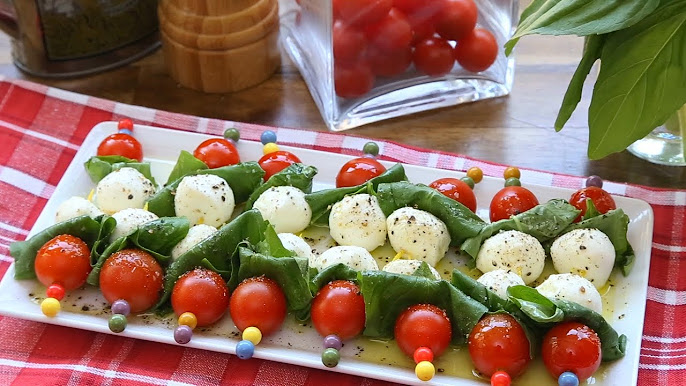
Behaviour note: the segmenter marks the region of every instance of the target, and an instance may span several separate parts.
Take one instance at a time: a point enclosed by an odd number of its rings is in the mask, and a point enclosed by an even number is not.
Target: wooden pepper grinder
[[[273,74],[280,62],[278,47],[279,23],[278,4],[277,0],[160,0],[158,8],[161,37],[166,65],[172,77],[183,86],[208,93],[220,93],[238,91],[255,85],[267,79]]]

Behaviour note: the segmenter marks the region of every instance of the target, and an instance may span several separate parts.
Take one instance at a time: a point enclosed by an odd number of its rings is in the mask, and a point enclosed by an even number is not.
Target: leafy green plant
[[[581,98],[583,84],[595,62],[601,60],[600,72],[595,84],[589,110],[589,158],[598,159],[623,150],[635,141],[644,137],[656,127],[662,124],[686,102],[686,0],[534,0],[523,12],[517,29],[511,40],[505,44],[508,55],[521,37],[531,34],[560,35],[576,35],[585,37],[585,44],[582,58],[571,80],[563,100],[555,125],[556,130],[561,130],[577,106]]]

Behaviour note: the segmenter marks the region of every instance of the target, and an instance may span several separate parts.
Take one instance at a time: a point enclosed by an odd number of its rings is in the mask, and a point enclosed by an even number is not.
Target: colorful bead
[[[366,154],[370,155],[374,157],[378,156],[379,152],[379,147],[377,143],[373,142],[367,142],[363,147],[363,153]]]
[[[248,327],[243,331],[242,335],[242,339],[245,340],[249,341],[254,344],[252,345],[257,345],[261,342],[262,336],[262,334],[258,327]]]
[[[585,183],[587,188],[588,187],[593,186],[600,188],[602,188],[603,184],[603,180],[598,176],[596,175],[592,175],[587,178]]]
[[[431,362],[433,361],[434,357],[434,355],[432,351],[429,347],[420,347],[415,350],[413,357],[414,360],[417,364],[424,361]]]
[[[505,179],[508,179],[513,177],[518,178],[522,177],[521,176],[520,170],[516,167],[512,166],[505,168],[503,175]]]
[[[253,343],[251,341],[245,340],[241,340],[236,346],[236,355],[241,359],[249,359],[253,356],[255,347]]]
[[[126,328],[127,324],[127,319],[125,315],[121,314],[115,314],[110,317],[108,324],[110,330],[115,333],[119,333],[123,332]]]
[[[185,325],[191,328],[191,329],[195,329],[197,325],[197,317],[191,312],[184,312],[179,316],[178,320],[178,324],[181,325]]]
[[[121,299],[113,302],[111,308],[113,314],[118,314],[126,316],[128,316],[130,312],[130,306],[128,302],[125,300]]]
[[[174,337],[175,341],[179,344],[187,344],[191,340],[193,333],[192,329],[189,326],[185,325],[178,325],[174,331]]]
[[[338,350],[342,349],[342,343],[341,338],[334,334],[330,334],[332,335],[327,335],[324,339],[323,346],[326,348],[332,348]]]
[[[266,145],[270,143],[276,143],[277,141],[277,137],[275,132],[270,130],[265,130],[261,135],[260,139],[262,144]]]
[[[330,368],[335,367],[336,367],[340,360],[340,354],[338,350],[334,348],[328,348],[323,351],[322,356],[322,362],[325,366]]]
[[[511,177],[506,179],[504,186],[521,186],[521,182],[520,182],[519,178],[513,177]]]
[[[263,149],[263,153],[264,155],[269,154],[275,152],[279,150],[279,148],[277,144],[272,142],[273,143],[268,143],[264,145]]]
[[[474,183],[478,183],[482,181],[483,177],[483,171],[478,167],[471,167],[471,168],[467,170],[467,176],[471,178],[474,182]]]
[[[426,361],[422,361],[417,364],[415,368],[415,373],[418,378],[423,381],[428,381],[432,379],[435,374],[435,369],[434,365],[430,362]]]
[[[239,131],[235,128],[229,128],[224,131],[223,137],[227,139],[234,142],[234,143],[239,141],[240,137],[240,135]]]
[[[511,384],[511,378],[509,374],[507,372],[503,371],[496,371],[491,377],[491,386],[510,386]]]
[[[470,177],[466,176],[468,177],[462,177],[461,180],[467,184],[471,189],[474,189],[475,185],[475,184],[474,180]]]
[[[47,297],[56,299],[59,301],[63,299],[65,295],[65,288],[61,285],[56,283],[51,285],[47,288],[46,293]]]
[[[54,317],[60,312],[61,306],[59,300],[54,298],[48,297],[41,302],[40,307],[43,314],[49,317]]]
[[[578,386],[579,384],[579,380],[575,373],[569,372],[564,372],[559,376],[558,381],[559,386]]]
[[[118,122],[118,129],[121,133],[123,130],[127,130],[129,135],[131,135],[133,130],[134,125],[132,120],[127,118],[123,119]]]
[[[119,134],[126,134],[130,136],[134,135],[132,134],[134,133],[130,130],[126,129],[120,129],[119,132]]]

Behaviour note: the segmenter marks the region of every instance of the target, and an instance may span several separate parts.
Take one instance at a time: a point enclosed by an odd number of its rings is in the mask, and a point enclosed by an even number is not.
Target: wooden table
[[[590,161],[586,155],[588,140],[587,112],[592,84],[587,81],[587,88],[579,107],[562,132],[556,134],[553,124],[566,87],[580,57],[582,40],[574,37],[547,37],[536,36],[523,38],[516,51],[517,63],[514,88],[510,96],[426,112],[360,127],[348,132],[355,135],[391,140],[415,146],[456,153],[499,163],[581,176],[595,174],[610,180],[659,187],[686,188],[686,167],[671,167],[652,164],[637,158],[625,151],[597,161]],[[76,92],[136,105],[205,117],[322,131],[328,130],[298,71],[286,54],[282,54],[282,65],[273,77],[256,87],[233,94],[204,94],[181,87],[166,73],[161,50],[137,62],[109,72],[73,80],[51,80],[32,77],[22,73],[12,64],[9,37],[0,34],[0,75],[21,78]]]

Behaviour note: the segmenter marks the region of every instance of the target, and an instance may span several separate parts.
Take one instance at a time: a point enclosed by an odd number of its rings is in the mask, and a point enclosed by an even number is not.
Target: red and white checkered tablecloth
[[[37,384],[157,384],[298,385],[380,385],[384,382],[256,359],[242,361],[235,356],[61,327],[0,316],[0,384],[32,385]],[[0,79],[0,278],[4,275],[13,259],[9,255],[9,243],[25,238],[90,129],[99,122],[127,117],[138,123],[181,130],[221,134],[226,127],[238,127],[244,140],[258,140],[264,126],[194,117],[117,103],[18,80]],[[686,384],[686,301],[686,190],[668,190],[606,182],[605,188],[612,193],[642,199],[651,204],[655,215],[654,233],[646,315],[640,362],[639,385]],[[453,170],[465,170],[473,166],[480,166],[486,175],[500,176],[505,166],[457,155],[410,147],[396,143],[378,141],[383,159]],[[279,143],[332,152],[358,154],[366,139],[346,135],[278,128]],[[579,189],[585,178],[526,170],[527,182]]]

